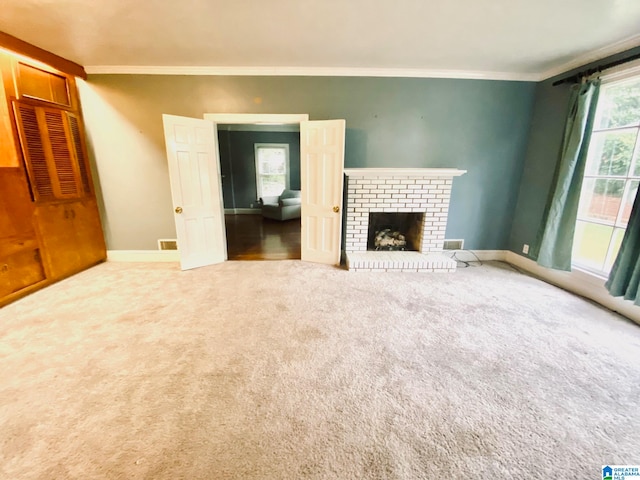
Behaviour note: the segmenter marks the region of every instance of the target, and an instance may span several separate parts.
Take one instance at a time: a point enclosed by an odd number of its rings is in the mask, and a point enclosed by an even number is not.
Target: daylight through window
[[[257,191],[258,197],[273,196],[279,196],[289,185],[289,150],[287,144],[255,144],[256,171]]]
[[[589,147],[586,167],[579,205],[573,251],[573,264],[578,267],[607,276],[610,271],[620,247],[629,218],[640,180],[640,150],[639,143],[640,115],[640,75],[629,79],[603,84],[601,88],[593,131]]]

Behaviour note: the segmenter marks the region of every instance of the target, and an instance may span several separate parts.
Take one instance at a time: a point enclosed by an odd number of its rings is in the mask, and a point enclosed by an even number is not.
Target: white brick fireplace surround
[[[345,170],[347,181],[346,241],[345,249],[348,270],[385,271],[437,272],[453,272],[456,268],[456,261],[441,253],[445,236],[452,183],[454,177],[462,175],[467,171],[451,168],[358,168]],[[419,244],[416,251],[367,251],[367,243],[369,224],[369,214],[375,212],[393,213],[408,212],[424,214]]]

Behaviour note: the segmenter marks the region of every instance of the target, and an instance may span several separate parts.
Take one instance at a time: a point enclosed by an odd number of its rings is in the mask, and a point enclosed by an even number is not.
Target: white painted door
[[[329,264],[339,264],[341,243],[343,180],[345,133],[346,120],[330,120],[326,121],[304,121],[300,123],[302,204],[301,259],[306,261]]]
[[[215,124],[210,121],[164,114],[163,118],[165,138],[179,254],[182,270],[223,262],[227,257],[218,144]]]

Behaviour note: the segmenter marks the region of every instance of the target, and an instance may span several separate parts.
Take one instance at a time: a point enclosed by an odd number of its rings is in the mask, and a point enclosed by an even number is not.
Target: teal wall
[[[534,107],[522,178],[519,191],[508,248],[516,253],[523,255],[522,250],[523,244],[534,244],[542,219],[558,158],[569,100],[570,84],[563,84],[553,87],[553,82],[577,72],[636,54],[640,54],[640,48],[635,48],[541,82],[536,86]]]
[[[204,113],[308,113],[312,120],[344,118],[347,126],[345,167],[454,167],[467,170],[467,174],[454,180],[447,233],[447,238],[463,238],[469,249],[503,249],[507,247],[522,171],[536,87],[534,83],[501,81],[437,79],[320,77],[240,77],[129,75],[90,75],[81,92],[91,152],[102,189],[102,209],[108,249],[154,249],[158,238],[175,237],[161,117],[163,113],[201,118]]]
[[[224,203],[225,208],[251,208],[251,204],[256,202],[257,198],[255,155],[254,144],[259,143],[276,143],[289,145],[290,188],[300,190],[300,132],[278,132],[236,131],[220,130],[218,134]]]

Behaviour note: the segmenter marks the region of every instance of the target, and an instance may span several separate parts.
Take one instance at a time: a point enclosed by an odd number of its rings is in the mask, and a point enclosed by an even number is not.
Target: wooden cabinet
[[[29,65],[22,60],[0,50],[0,306],[23,294],[101,262],[106,259],[106,249],[90,171],[78,98],[74,79],[65,74]]]
[[[77,244],[80,249],[81,260],[83,265],[93,265],[106,259],[106,247],[101,223],[99,213],[95,199],[86,199],[72,205],[72,217]]]
[[[21,168],[0,168],[0,300],[21,290],[44,281],[45,277],[34,222],[34,205],[31,199],[25,173]]]
[[[103,236],[95,200],[89,199],[81,201],[66,203],[41,205],[36,208],[36,222],[44,253],[43,258],[48,275],[53,278],[61,278],[104,260],[106,253]]]
[[[45,280],[45,275],[38,247],[31,247],[17,252],[7,256],[0,260],[0,297],[4,297]]]

